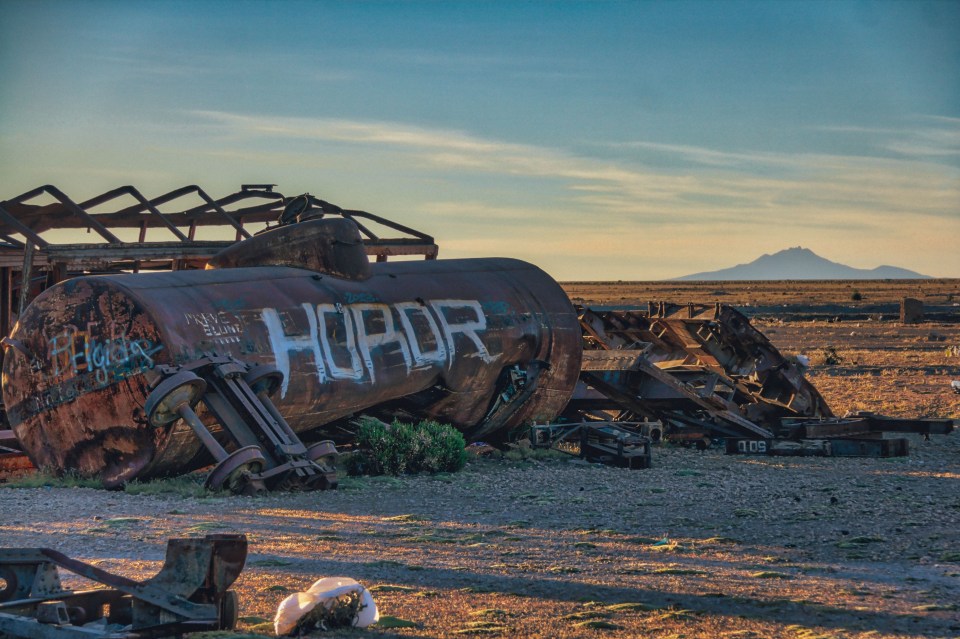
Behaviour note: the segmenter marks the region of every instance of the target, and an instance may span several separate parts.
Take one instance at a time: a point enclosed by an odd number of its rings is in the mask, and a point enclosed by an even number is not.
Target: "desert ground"
[[[879,304],[896,306],[903,297],[920,299],[927,307],[946,306],[960,306],[960,279],[926,279],[922,280],[900,280],[764,281],[734,282],[710,281],[682,282],[672,281],[650,282],[563,282],[563,288],[574,302],[591,306],[614,305],[644,305],[649,301],[667,301],[680,304],[718,302],[744,308],[763,307],[805,306],[814,309],[838,304],[852,313]],[[853,299],[853,292],[858,292],[860,299]]]
[[[319,636],[440,638],[466,636],[712,638],[888,638],[960,636],[960,432],[927,440],[911,436],[909,457],[880,459],[727,456],[719,449],[700,451],[664,444],[654,448],[653,469],[623,470],[554,457],[538,459],[518,451],[499,458],[473,458],[462,472],[447,475],[344,479],[338,491],[260,497],[188,496],[175,492],[110,492],[89,488],[0,486],[0,546],[49,546],[129,577],[144,578],[159,570],[167,538],[221,532],[245,532],[251,545],[247,565],[236,585],[241,601],[241,634],[271,634],[270,621],[281,599],[325,576],[352,576],[372,590],[381,614],[410,627],[329,631]],[[755,323],[782,352],[810,357],[809,377],[837,414],[860,409],[899,417],[960,417],[960,395],[951,392],[950,380],[960,379],[960,323],[949,318],[955,300],[960,301],[960,280],[926,280],[905,282],[651,283],[570,283],[563,285],[574,302],[592,307],[641,305],[650,300],[731,304],[751,314]],[[891,309],[905,296],[919,298],[942,319],[902,326]]]

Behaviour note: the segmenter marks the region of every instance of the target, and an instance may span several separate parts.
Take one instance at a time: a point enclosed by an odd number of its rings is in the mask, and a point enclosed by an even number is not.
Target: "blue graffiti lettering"
[[[164,347],[144,338],[130,338],[123,332],[117,334],[111,325],[109,333],[110,337],[104,338],[92,334],[91,327],[83,331],[70,327],[48,340],[48,351],[50,363],[50,376],[93,374],[97,386],[103,386],[155,367],[154,355]]]

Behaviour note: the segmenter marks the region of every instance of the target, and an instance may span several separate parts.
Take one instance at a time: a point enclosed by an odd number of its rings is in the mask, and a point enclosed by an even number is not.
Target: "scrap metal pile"
[[[645,312],[575,310],[558,284],[533,264],[502,258],[436,260],[438,249],[431,236],[366,212],[345,210],[306,194],[287,198],[268,185],[246,185],[238,192],[216,200],[194,185],[149,200],[132,187],[123,187],[77,204],[56,187],[42,187],[0,203],[0,327],[3,333],[3,397],[6,425],[0,425],[0,466],[17,466],[11,447],[25,452],[36,467],[99,476],[107,487],[118,487],[131,480],[186,473],[213,464],[207,485],[245,494],[276,489],[309,490],[336,486],[334,442],[350,439],[349,421],[358,414],[438,420],[456,426],[471,441],[503,442],[535,423],[534,444],[551,445],[577,437],[581,456],[635,468],[649,466],[649,435],[701,442],[723,437],[734,452],[818,452],[822,454],[906,454],[905,442],[877,439],[881,431],[950,432],[950,420],[885,421],[867,415],[837,420],[795,363],[786,360],[743,316],[729,306],[652,306]],[[47,232],[95,230],[91,243],[57,244]],[[235,233],[234,241],[196,239],[208,227]],[[109,212],[92,212],[123,197],[135,203]],[[160,212],[187,197],[201,202],[182,210]],[[387,262],[392,255],[422,255],[423,261]],[[276,223],[252,236],[244,223]],[[375,223],[400,237],[382,239],[371,227]],[[159,230],[173,239],[147,242],[147,233]],[[121,241],[122,233],[137,233],[137,241]],[[53,203],[33,203],[41,195]]]
[[[740,312],[726,305],[676,305],[652,302],[646,310],[600,312],[581,308],[579,317],[585,340],[580,383],[566,411],[571,420],[586,416],[596,419],[640,420],[639,430],[654,438],[663,437],[704,447],[714,440],[723,440],[729,453],[855,456],[894,456],[907,454],[907,440],[902,438],[885,439],[884,433],[946,434],[953,430],[952,419],[892,419],[864,413],[842,417],[835,416],[814,386],[806,379],[800,364],[783,356]]]
[[[111,488],[132,480],[183,473],[216,463],[207,485],[249,494],[268,489],[313,489],[333,486],[333,446],[326,438],[360,411],[383,411],[452,423],[472,439],[498,439],[524,423],[553,419],[569,401],[580,370],[581,336],[576,314],[560,286],[538,267],[513,259],[436,260],[431,238],[423,261],[369,263],[369,231],[356,221],[360,212],[347,212],[309,196],[281,199],[280,225],[202,257],[190,236],[164,245],[123,246],[103,222],[173,227],[226,214],[240,234],[243,211],[228,214],[219,203],[241,195],[277,199],[277,194],[254,187],[181,213],[161,214],[156,207],[170,199],[166,195],[111,214],[91,214],[86,207],[102,203],[106,195],[78,205],[50,186],[59,201],[43,214],[23,203],[40,190],[0,204],[0,237],[21,254],[20,300],[33,296],[31,270],[38,254],[46,272],[43,292],[18,308],[19,319],[4,340],[3,399],[11,434],[37,467],[100,477]],[[45,241],[33,228],[49,216],[102,227],[103,243],[70,249],[107,264],[133,266],[152,249],[177,265],[185,256],[207,268],[149,273],[83,274],[84,263],[60,263],[74,253]],[[397,242],[374,240],[374,248],[397,246]],[[400,231],[416,232],[378,218]]]

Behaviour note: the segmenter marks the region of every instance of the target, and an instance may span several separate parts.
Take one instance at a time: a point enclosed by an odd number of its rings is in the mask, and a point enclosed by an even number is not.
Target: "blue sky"
[[[762,254],[801,244],[830,259],[861,267],[894,264],[936,276],[960,277],[960,2],[520,2],[508,3],[382,2],[0,2],[0,199],[51,182],[80,200],[125,183],[151,196],[193,182],[217,197],[247,182],[275,182],[286,195],[308,192],[348,208],[367,209],[435,235],[443,257],[511,256],[535,262],[559,279],[660,279],[747,262]]]

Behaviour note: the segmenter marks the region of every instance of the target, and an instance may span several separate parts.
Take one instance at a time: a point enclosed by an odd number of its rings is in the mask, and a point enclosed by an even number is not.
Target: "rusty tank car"
[[[325,426],[377,406],[453,424],[470,439],[497,439],[513,428],[535,420],[549,420],[564,410],[580,373],[581,333],[576,313],[560,286],[539,268],[521,261],[501,258],[369,263],[355,223],[345,219],[317,219],[280,227],[231,246],[201,270],[77,277],[52,286],[27,306],[4,346],[3,397],[9,422],[23,448],[37,467],[100,476],[108,487],[143,478],[185,473],[217,461],[211,483],[246,492],[275,487],[325,487],[334,446],[322,440]]]

